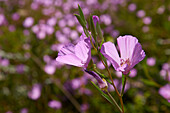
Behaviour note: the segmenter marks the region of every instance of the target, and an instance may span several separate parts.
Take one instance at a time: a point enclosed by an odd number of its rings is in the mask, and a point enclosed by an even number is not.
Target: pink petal
[[[103,44],[101,48],[101,52],[112,64],[116,71],[119,67],[120,63],[120,58],[116,49],[116,48],[114,44],[110,42],[107,42]]]
[[[122,59],[129,59],[127,58],[131,59],[135,46],[138,42],[138,40],[134,37],[130,35],[126,35],[124,36],[120,36],[117,38],[117,42],[120,50],[121,58]]]
[[[67,45],[66,45],[59,51],[58,56],[60,56],[70,54],[74,54],[74,45],[73,44],[69,44]]]
[[[89,53],[90,52],[90,48],[84,40],[83,40],[79,42],[78,43],[75,47],[75,55],[80,59],[84,62],[82,63],[86,63],[87,60],[89,56],[88,52]]]
[[[144,59],[145,55],[145,53],[143,49],[142,51],[142,47],[140,43],[137,43],[133,52],[132,56],[132,60],[131,61],[132,65],[131,68],[132,68],[138,63]]]
[[[82,62],[78,57],[73,54],[68,55],[58,56],[56,59],[56,61],[60,62],[71,65],[81,67],[83,66]]]

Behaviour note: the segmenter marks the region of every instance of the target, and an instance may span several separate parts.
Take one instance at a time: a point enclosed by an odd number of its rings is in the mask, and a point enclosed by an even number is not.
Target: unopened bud
[[[106,81],[103,77],[103,80],[98,74],[93,71],[90,71],[86,70],[84,71],[91,75],[96,79],[101,90],[108,92],[107,91],[108,86]]]

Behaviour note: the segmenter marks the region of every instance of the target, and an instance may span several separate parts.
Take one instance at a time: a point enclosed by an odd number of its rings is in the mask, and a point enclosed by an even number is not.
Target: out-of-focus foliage
[[[167,90],[167,95],[161,97],[160,88],[170,83],[170,0],[32,0],[0,0],[0,107],[0,113],[28,113],[55,113],[77,113],[79,109],[83,112],[92,113],[118,113],[117,109],[104,99],[90,82],[91,80],[95,82],[92,77],[83,72],[81,68],[61,64],[55,61],[59,49],[64,45],[70,42],[75,43],[79,40],[79,37],[83,31],[73,14],[78,12],[78,3],[82,8],[86,19],[89,19],[90,14],[98,15],[100,19],[101,28],[107,41],[116,42],[117,37],[120,36],[129,34],[137,37],[146,53],[146,57],[142,62],[138,64],[132,72],[127,81],[128,83],[125,89],[126,92],[123,98],[126,113],[168,113],[170,110],[170,99],[166,98],[170,94],[170,90]],[[109,67],[117,87],[120,87],[121,81],[121,73],[115,72],[112,66]],[[103,66],[97,57],[92,58],[100,71],[106,75],[108,74],[103,68]],[[117,97],[114,91],[110,88],[111,94]],[[94,51],[92,51],[92,55],[95,56]],[[118,97],[114,99],[118,102]]]

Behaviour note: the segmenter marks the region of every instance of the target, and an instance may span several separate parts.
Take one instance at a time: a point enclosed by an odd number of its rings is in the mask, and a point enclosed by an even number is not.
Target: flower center
[[[128,64],[126,65],[130,66],[130,62],[129,58],[127,59],[123,59],[119,60],[122,62],[120,63],[121,67],[125,64]]]

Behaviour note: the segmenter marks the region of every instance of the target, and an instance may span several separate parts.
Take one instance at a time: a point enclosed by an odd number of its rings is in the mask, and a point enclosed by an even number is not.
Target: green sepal
[[[80,15],[76,14],[74,14],[79,22],[83,28],[86,28],[86,25],[82,18],[81,19]]]
[[[104,93],[98,86],[91,81],[91,82],[94,86],[101,94],[102,96],[112,104],[114,105],[112,101],[109,97],[109,96]]]
[[[78,8],[80,16],[85,24],[87,24],[86,19],[85,21],[85,17],[82,10],[80,6],[78,4]]]
[[[93,20],[92,16],[90,16],[90,22],[89,26],[90,26],[91,33],[95,41],[97,47],[98,42],[97,41],[97,34],[95,26]]]
[[[100,44],[100,48],[103,43],[104,43],[104,39],[101,28],[99,23],[97,21],[96,26],[96,30],[99,38],[98,39],[98,43]]]

